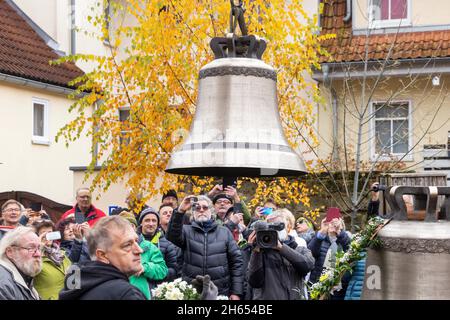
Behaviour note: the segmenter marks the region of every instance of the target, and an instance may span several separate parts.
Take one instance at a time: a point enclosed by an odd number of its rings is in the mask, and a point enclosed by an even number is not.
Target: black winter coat
[[[328,236],[322,240],[317,238],[317,233],[311,240],[308,244],[308,248],[310,249],[312,254],[315,259],[315,264],[314,268],[311,272],[310,276],[309,281],[313,283],[317,282],[323,270],[323,267],[327,253],[331,243]],[[347,251],[349,245],[351,241],[350,237],[348,235],[344,230],[337,237],[336,242],[338,246],[338,250]]]
[[[60,292],[59,297],[60,300],[147,300],[140,290],[129,283],[129,278],[114,266],[97,261],[89,261],[80,266],[80,271],[81,279],[80,288],[69,289],[66,284],[74,282],[66,278],[64,289]],[[73,274],[67,275],[73,277]]]
[[[191,225],[183,225],[183,215],[174,210],[167,231],[167,239],[182,249],[184,262],[182,270],[182,278],[189,283],[198,275],[210,275],[211,279],[218,288],[219,295],[242,295],[244,276],[242,255],[231,233],[226,227],[218,226],[214,221],[210,228],[206,230],[198,223],[193,221]]]
[[[247,272],[248,281],[253,290],[253,300],[293,300],[306,299],[306,294],[303,280],[306,275],[314,266],[314,259],[309,249],[297,245],[295,240],[291,235],[287,240],[283,242],[281,250],[276,250],[270,249],[257,252],[252,252]]]

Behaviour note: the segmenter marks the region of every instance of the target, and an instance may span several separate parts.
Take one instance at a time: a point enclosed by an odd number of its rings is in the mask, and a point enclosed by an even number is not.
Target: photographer
[[[318,281],[321,274],[328,267],[334,267],[336,259],[336,253],[339,251],[347,251],[351,241],[350,237],[345,230],[345,226],[338,208],[328,208],[327,217],[322,220],[320,229],[308,244],[308,247],[311,251],[315,259],[315,265],[310,277],[310,282],[314,283]],[[346,285],[348,282],[343,281],[342,286],[344,289],[334,293],[332,298],[341,298],[342,295],[345,295]],[[333,211],[337,211],[337,214],[332,219],[328,219]]]
[[[378,182],[376,182],[372,184],[370,195],[371,195],[368,206],[368,212],[367,214],[369,219],[373,217],[378,215],[379,211],[380,202],[379,199],[379,193],[380,189],[379,188],[380,186]]]
[[[34,279],[34,286],[42,300],[57,300],[58,298],[59,291],[63,289],[65,276],[67,271],[71,265],[71,262],[59,245],[53,240],[60,240],[61,236],[59,232],[55,232],[55,225],[49,220],[40,221],[34,222],[33,227],[35,230],[41,241],[42,251],[42,270]]]
[[[216,221],[219,225],[223,225],[226,221],[228,217],[227,213],[228,213],[230,208],[234,207],[235,212],[239,212],[243,213],[244,222],[247,224],[250,221],[251,217],[247,207],[246,208],[245,202],[241,200],[235,187],[230,185],[223,188],[223,185],[217,184],[213,188],[207,195],[213,202],[214,208],[216,215]]]
[[[254,223],[255,230],[250,234],[248,242],[253,248],[248,267],[247,274],[248,282],[253,291],[253,300],[291,300],[306,299],[304,287],[304,277],[314,266],[314,259],[309,249],[299,246],[296,242],[293,237],[288,235],[285,226],[287,222],[285,218],[281,212],[276,211],[267,217],[267,223],[263,221]],[[265,230],[278,230],[274,233],[276,239],[273,239]],[[276,243],[268,249],[265,245],[268,243]],[[263,232],[266,236],[261,236]]]
[[[175,209],[172,215],[167,232],[167,239],[182,249],[184,264],[182,270],[182,278],[189,283],[198,275],[204,276],[209,274],[211,279],[218,288],[219,295],[224,295],[229,296],[230,300],[239,300],[243,292],[243,281],[242,256],[240,251],[230,232],[227,228],[218,225],[213,218],[213,207],[210,199],[205,196],[187,196],[182,201],[178,209]],[[183,218],[185,213],[193,207],[193,220],[191,225],[183,225]]]

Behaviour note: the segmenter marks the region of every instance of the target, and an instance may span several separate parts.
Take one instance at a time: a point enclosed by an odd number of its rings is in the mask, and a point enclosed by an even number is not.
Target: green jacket
[[[161,252],[155,245],[145,239],[140,242],[140,247],[144,251],[141,255],[141,262],[145,271],[139,276],[131,276],[129,279],[131,284],[138,288],[146,297],[149,301],[151,298],[151,293],[149,285],[149,280],[161,280],[165,278],[168,272],[168,268],[167,267],[163,256]]]
[[[71,265],[71,262],[66,255],[62,263],[59,267],[47,257],[43,255],[42,260],[42,269],[40,273],[34,278],[34,286],[40,297],[44,300],[58,300],[58,296],[60,291],[64,288],[64,281],[67,271]]]

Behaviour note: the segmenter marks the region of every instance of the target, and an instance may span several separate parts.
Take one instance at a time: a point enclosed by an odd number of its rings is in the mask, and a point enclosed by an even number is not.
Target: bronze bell
[[[361,298],[366,300],[397,299],[415,300],[420,299],[450,299],[450,283],[449,279],[450,261],[450,188],[437,186],[418,187],[400,186],[392,186],[386,194],[392,213],[392,221],[385,226],[377,235],[382,245],[378,248],[372,248],[367,251],[367,256],[364,281]],[[425,218],[421,221],[414,221],[408,220],[407,210],[403,199],[403,195],[426,196]],[[445,196],[445,201],[441,210],[442,216],[438,216],[438,196]]]
[[[277,102],[277,75],[275,70],[260,59],[265,47],[265,41],[252,36],[238,37],[229,34],[227,38],[214,38],[210,44],[217,58],[200,69],[199,80],[199,91],[196,112],[187,138],[181,148],[173,153],[166,170],[168,173],[202,176],[234,176],[253,177],[276,176],[296,176],[307,172],[303,160],[292,149],[286,141],[281,124]]]

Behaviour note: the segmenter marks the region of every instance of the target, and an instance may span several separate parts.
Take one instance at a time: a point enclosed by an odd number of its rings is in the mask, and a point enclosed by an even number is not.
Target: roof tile
[[[411,32],[369,35],[368,39],[365,35],[357,36],[352,36],[352,21],[344,22],[343,19],[346,13],[346,0],[321,0],[324,4],[324,10],[321,18],[322,34],[335,34],[336,38],[322,43],[322,47],[326,49],[331,55],[331,58],[325,57],[320,58],[322,62],[340,62],[361,61],[365,58],[366,41],[369,41],[368,48],[368,60],[375,60],[386,59],[392,44],[395,43],[390,56],[394,59],[424,58],[433,57],[450,57],[450,30],[433,31],[423,32]],[[338,54],[336,48],[339,48]]]
[[[68,83],[75,78],[84,74],[74,63],[66,63],[58,65],[50,65],[50,61],[59,58],[58,54],[54,52],[24,19],[4,0],[0,0],[0,73],[12,75],[37,81],[70,88]]]

